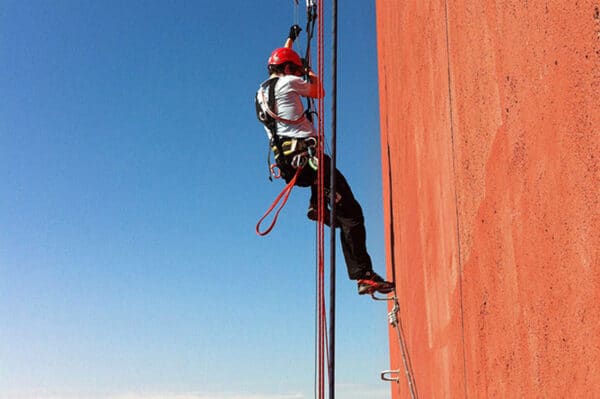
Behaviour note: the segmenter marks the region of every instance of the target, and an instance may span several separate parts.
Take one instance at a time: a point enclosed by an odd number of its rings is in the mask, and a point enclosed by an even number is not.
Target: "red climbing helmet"
[[[270,56],[268,61],[268,65],[280,65],[285,63],[290,62],[300,67],[304,66],[303,65],[302,61],[299,55],[293,50],[289,48],[278,48],[273,51]]]

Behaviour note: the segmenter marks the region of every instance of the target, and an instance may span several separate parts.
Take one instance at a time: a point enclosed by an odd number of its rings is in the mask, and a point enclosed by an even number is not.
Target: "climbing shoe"
[[[310,204],[307,213],[308,220],[309,219],[313,221],[318,221],[318,209],[316,204]],[[324,223],[328,226],[330,226],[330,221],[331,217],[330,212],[327,208],[324,214]],[[339,227],[339,223],[335,222],[335,227]]]
[[[394,283],[386,281],[380,276],[373,272],[367,272],[363,279],[358,279],[358,291],[359,295],[372,294],[376,292],[383,294],[388,294],[394,290]]]

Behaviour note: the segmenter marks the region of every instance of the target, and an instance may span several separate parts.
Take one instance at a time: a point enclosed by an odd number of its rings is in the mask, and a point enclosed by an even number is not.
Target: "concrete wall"
[[[377,14],[384,200],[387,229],[388,275],[394,275],[401,308],[400,315],[419,398],[600,398],[600,40],[600,2],[587,0],[454,1],[450,0],[377,0]],[[401,369],[399,384],[391,383],[393,399],[409,397],[396,333],[390,329],[391,369]]]

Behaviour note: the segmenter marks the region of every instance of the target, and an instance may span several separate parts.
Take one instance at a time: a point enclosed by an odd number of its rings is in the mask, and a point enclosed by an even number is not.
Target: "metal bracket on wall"
[[[394,382],[399,383],[399,376],[393,377],[393,375],[398,375],[400,372],[400,370],[386,370],[382,372],[381,373],[381,378],[383,381]]]
[[[371,296],[374,300],[379,301],[390,301],[395,299],[395,295],[391,297],[379,297],[374,294],[376,293],[371,293]]]

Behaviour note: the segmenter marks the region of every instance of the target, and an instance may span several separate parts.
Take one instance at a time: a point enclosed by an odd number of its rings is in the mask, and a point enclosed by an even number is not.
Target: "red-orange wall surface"
[[[600,398],[600,40],[600,2],[587,0],[470,0],[376,0],[382,156],[387,245],[388,276],[396,281],[403,333],[418,398]],[[398,370],[399,383],[390,383],[393,399],[410,398],[398,337],[390,327],[391,369]]]

